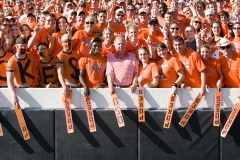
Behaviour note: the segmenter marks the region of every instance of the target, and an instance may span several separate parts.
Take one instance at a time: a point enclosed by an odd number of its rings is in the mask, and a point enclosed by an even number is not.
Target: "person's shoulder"
[[[134,53],[128,52],[129,57],[131,57],[132,59],[132,57],[136,58],[136,55]]]

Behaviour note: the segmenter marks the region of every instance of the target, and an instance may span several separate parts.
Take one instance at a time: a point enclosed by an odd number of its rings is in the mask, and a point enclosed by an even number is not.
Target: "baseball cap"
[[[115,12],[116,14],[120,12],[123,12],[121,13],[125,14],[125,11],[121,8],[117,9]]]
[[[211,9],[209,9],[205,11],[205,16],[207,15],[211,15],[210,14],[214,15],[214,11]]]
[[[97,36],[98,37],[94,37],[96,38],[92,39],[90,43],[97,42],[101,42],[102,44],[102,39],[101,38]]]
[[[144,8],[143,8],[139,9],[138,15],[139,14],[144,13],[149,14],[149,13],[148,9]]]
[[[29,41],[25,38],[23,37],[19,37],[16,39],[16,43],[14,44],[27,44],[28,42]]]
[[[85,6],[86,8],[86,3],[82,1],[81,1],[78,6],[80,7],[81,6]]]
[[[154,18],[151,18],[148,22],[148,24],[154,23],[155,24],[159,24],[159,23],[158,19],[153,17]]]
[[[72,37],[68,34],[64,34],[61,39],[61,41],[68,40],[72,40]]]

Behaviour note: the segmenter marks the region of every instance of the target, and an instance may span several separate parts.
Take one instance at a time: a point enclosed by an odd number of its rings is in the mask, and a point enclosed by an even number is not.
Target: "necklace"
[[[144,68],[144,64],[142,70],[145,70],[147,67],[149,63],[149,61]]]

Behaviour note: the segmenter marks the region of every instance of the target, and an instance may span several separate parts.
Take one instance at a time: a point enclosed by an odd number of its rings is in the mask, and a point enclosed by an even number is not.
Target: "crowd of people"
[[[13,103],[19,102],[14,88],[42,87],[47,88],[55,88],[62,87],[64,96],[69,95],[70,88],[84,87],[84,96],[90,96],[89,88],[108,88],[112,95],[116,87],[129,88],[133,93],[137,87],[156,88],[171,88],[174,94],[178,88],[200,88],[200,95],[206,94],[206,87],[215,88],[237,88],[240,84],[239,72],[240,64],[240,2],[236,0],[196,0],[164,0],[83,0],[50,0],[18,1],[9,0],[0,2],[0,36],[1,40],[0,47],[0,87],[8,87],[13,95]]]

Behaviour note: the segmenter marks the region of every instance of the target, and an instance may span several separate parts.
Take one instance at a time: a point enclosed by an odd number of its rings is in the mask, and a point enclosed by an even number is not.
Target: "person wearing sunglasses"
[[[1,21],[1,29],[3,32],[3,37],[5,40],[8,36],[10,31],[10,20],[6,18],[3,18]]]
[[[116,10],[115,13],[114,21],[109,21],[109,25],[111,29],[112,28],[114,32],[114,34],[117,38],[117,36],[125,37],[126,29],[125,24],[123,22],[125,15],[125,11],[121,8],[120,8]]]
[[[96,21],[95,17],[90,15],[85,19],[84,30],[80,30],[75,33],[72,39],[73,41],[73,50],[81,55],[81,56],[88,55],[90,50],[90,43],[91,41],[96,35],[94,31]]]
[[[229,40],[235,45],[235,49],[237,50],[235,50],[238,54],[240,51],[240,22],[237,22],[233,24],[232,27],[231,37],[229,37]]]
[[[195,28],[195,32],[196,34],[200,33],[202,25],[202,23],[201,18],[200,18],[196,16],[194,16],[191,20],[190,25],[194,27]]]
[[[136,13],[136,9],[134,5],[132,4],[128,4],[126,10],[126,20],[124,20],[125,27],[126,25],[127,27],[130,23],[134,22],[134,16]]]
[[[240,61],[240,55],[234,51],[234,44],[228,39],[224,37],[224,38],[221,39],[219,45],[218,44],[219,49],[223,55],[223,56],[218,59],[221,65],[221,69],[224,77],[223,82],[226,88],[238,88],[240,83],[239,75]]]
[[[206,94],[206,68],[200,56],[197,52],[191,50],[185,47],[186,45],[183,38],[180,36],[176,36],[173,40],[173,45],[176,52],[173,56],[180,60],[182,64],[184,69],[185,79],[184,78],[182,85],[181,83],[181,87],[186,89],[189,90],[192,88],[200,88],[200,92],[199,92],[202,96]]]

